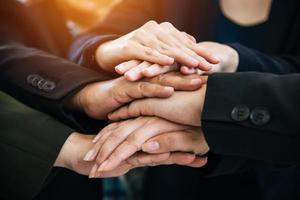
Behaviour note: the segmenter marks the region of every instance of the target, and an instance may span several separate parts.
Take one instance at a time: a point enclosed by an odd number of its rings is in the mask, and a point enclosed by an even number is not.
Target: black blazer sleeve
[[[53,56],[39,50],[29,48],[14,42],[4,42],[0,42],[0,89],[11,95],[21,101],[41,111],[49,113],[64,121],[72,120],[71,116],[67,115],[64,109],[64,105],[74,93],[89,83],[98,81],[107,80],[107,77],[104,75],[77,65],[64,59]],[[74,124],[71,121],[70,124]]]
[[[36,111],[18,102],[4,93],[0,92],[0,104],[1,108],[0,115],[0,125],[1,129],[0,134],[0,155],[1,159],[0,174],[0,186],[1,190],[0,195],[0,199],[25,199],[33,199],[33,197],[39,193],[43,186],[53,167],[53,165],[62,146],[70,134],[75,131],[56,121],[45,114]]]
[[[226,156],[236,157],[235,162],[227,163],[227,170],[238,166],[244,166],[245,162],[240,162],[240,158],[278,165],[296,165],[300,164],[300,121],[298,116],[300,112],[300,74],[278,75],[259,73],[248,73],[222,74],[215,74],[210,76],[208,81],[204,109],[202,116],[202,123],[203,129],[212,153],[218,154],[224,156],[225,161]],[[226,170],[219,167],[220,170]]]
[[[239,56],[239,64],[237,70],[239,72],[248,72],[252,71],[272,73],[276,74],[280,74],[299,73],[300,71],[300,50],[295,50],[288,52],[280,54],[282,55],[275,54],[273,55],[264,53],[260,51],[246,47],[243,45],[237,43],[233,44],[228,44],[232,47],[238,52]],[[298,42],[299,41],[295,41],[295,43]]]
[[[4,0],[3,4],[0,4],[0,65],[0,89],[28,105],[41,111],[46,112],[77,128],[77,123],[74,122],[74,117],[66,113],[64,109],[64,105],[72,95],[89,83],[98,81],[109,80],[108,76],[80,66],[64,59],[53,55],[48,52],[55,52],[58,56],[60,51],[56,52],[55,49],[64,49],[67,44],[60,45],[62,40],[69,41],[67,35],[62,27],[64,26],[63,19],[56,8],[53,1],[43,1],[40,3],[26,5],[17,1]],[[37,50],[41,48],[46,51]],[[60,21],[56,18],[61,18]]]

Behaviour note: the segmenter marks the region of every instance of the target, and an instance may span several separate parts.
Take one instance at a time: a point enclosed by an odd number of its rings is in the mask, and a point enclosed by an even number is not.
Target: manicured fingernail
[[[136,74],[135,74],[131,72],[126,72],[124,75],[127,80],[131,81],[135,81],[137,78]]]
[[[83,160],[86,161],[90,161],[94,158],[93,157],[95,151],[93,149],[89,151],[88,151]]]
[[[174,88],[172,87],[164,87],[165,92],[171,93],[174,92]]]
[[[124,68],[124,64],[120,64],[115,67],[115,71],[121,74],[123,74],[125,72]]]
[[[201,84],[202,82],[202,80],[200,79],[192,79],[190,82],[190,84],[195,85]]]
[[[145,74],[148,76],[153,76],[154,74],[154,70],[148,69],[144,69],[143,72]]]
[[[96,163],[92,168],[90,174],[89,173],[89,178],[95,178],[95,174],[98,167],[98,166]]]
[[[158,150],[160,147],[159,143],[156,141],[152,141],[154,142],[148,142],[143,145],[142,148],[144,152],[150,152]]]
[[[109,161],[104,161],[106,162],[103,162],[100,166],[97,171],[100,172],[104,171],[106,166],[107,166],[108,162]]]
[[[166,56],[165,59],[167,63],[168,61],[168,64],[173,64],[175,60],[174,59],[174,58]]]

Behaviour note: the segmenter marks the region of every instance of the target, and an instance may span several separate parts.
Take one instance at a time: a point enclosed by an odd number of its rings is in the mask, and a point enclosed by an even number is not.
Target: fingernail
[[[124,66],[123,64],[120,64],[115,67],[115,71],[121,74],[125,73],[124,72],[124,68],[123,70]]]
[[[83,160],[86,161],[90,161],[94,158],[93,157],[95,151],[93,149],[89,151],[88,152],[85,156]]]
[[[143,145],[142,148],[144,152],[150,152],[158,150],[160,147],[159,143],[156,141],[152,141],[154,142],[148,142]]]
[[[174,92],[174,88],[172,87],[164,87],[164,89],[165,91],[170,93]]]
[[[148,76],[152,76],[154,73],[152,70],[148,69],[144,69],[143,72],[145,74]]]
[[[100,166],[97,171],[100,172],[104,171],[106,166],[107,166],[108,162],[109,161],[104,161],[106,162],[103,162]]]
[[[168,63],[169,64],[173,64],[175,60],[173,60],[175,59],[167,56],[166,55],[166,60]]]
[[[190,82],[190,84],[195,85],[201,84],[202,82],[202,80],[200,79],[192,79]]]
[[[127,71],[124,75],[127,80],[131,81],[135,81],[136,79],[136,78],[135,74],[134,74],[130,72],[128,73]]]
[[[98,167],[98,166],[96,163],[92,168],[90,174],[89,173],[89,178],[95,178],[95,173]]]

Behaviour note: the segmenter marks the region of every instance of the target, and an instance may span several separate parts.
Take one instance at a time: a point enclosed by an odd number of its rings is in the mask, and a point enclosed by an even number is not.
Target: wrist
[[[231,46],[225,45],[224,45],[226,49],[227,55],[225,60],[223,70],[224,68],[224,72],[233,73],[231,72],[236,72],[239,64],[239,55],[237,51],[233,48]]]
[[[96,50],[96,61],[99,67],[103,70],[110,72],[115,72],[114,68],[113,70],[113,65],[112,61],[113,61],[112,57],[110,56],[111,52],[110,54],[111,45],[110,45],[112,41],[108,41],[98,46],[98,48]]]
[[[56,167],[60,167],[70,169],[72,169],[72,162],[71,158],[70,153],[72,153],[72,148],[75,141],[76,140],[77,140],[79,133],[73,132],[67,139],[63,145],[54,164],[53,166]]]

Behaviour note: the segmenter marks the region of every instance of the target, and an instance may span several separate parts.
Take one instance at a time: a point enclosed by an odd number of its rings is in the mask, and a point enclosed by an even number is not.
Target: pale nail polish
[[[85,156],[83,160],[86,161],[91,161],[93,158],[94,150],[93,149],[89,151],[88,152]]]
[[[106,162],[103,162],[100,166],[97,171],[100,172],[104,170],[108,163],[108,161],[104,161]]]
[[[193,85],[196,85],[202,83],[202,80],[200,79],[193,79],[189,82]]]
[[[98,166],[96,163],[92,168],[90,174],[89,173],[89,178],[95,178],[95,174],[98,167]]]

